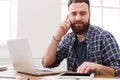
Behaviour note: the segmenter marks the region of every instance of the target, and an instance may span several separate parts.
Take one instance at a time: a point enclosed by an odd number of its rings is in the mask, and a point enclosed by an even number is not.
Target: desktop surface
[[[54,76],[56,76],[56,75],[47,75],[47,76],[33,76],[33,75],[23,74],[23,73],[17,73],[16,71],[13,70],[0,71],[0,77],[13,77],[13,78],[16,77],[16,78],[20,78],[21,80],[48,80],[47,78],[49,78],[49,80],[55,80],[55,79],[51,79],[54,78]],[[110,79],[110,80],[120,80],[120,78],[114,77],[113,76],[95,75],[95,79],[94,80],[109,80]],[[58,80],[63,80],[63,79],[58,79]],[[77,79],[77,80],[81,80],[81,79]],[[64,80],[67,80],[67,79],[64,79]],[[19,79],[18,80],[19,80]],[[70,80],[70,79],[69,79]],[[82,80],[83,80],[83,79]]]

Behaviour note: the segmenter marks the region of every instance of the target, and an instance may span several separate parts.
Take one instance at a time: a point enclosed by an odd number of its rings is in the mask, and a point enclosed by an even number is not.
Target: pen
[[[16,77],[8,76],[0,76],[0,78],[5,78],[16,79]]]

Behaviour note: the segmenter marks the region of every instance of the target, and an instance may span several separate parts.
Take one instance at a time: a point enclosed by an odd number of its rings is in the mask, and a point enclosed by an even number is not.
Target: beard
[[[71,28],[74,33],[80,35],[85,33],[85,31],[86,33],[89,27],[90,22],[90,18],[87,23],[85,23],[81,21],[75,21],[73,24],[70,20],[71,26]],[[74,25],[78,23],[82,24],[77,26],[76,25]]]

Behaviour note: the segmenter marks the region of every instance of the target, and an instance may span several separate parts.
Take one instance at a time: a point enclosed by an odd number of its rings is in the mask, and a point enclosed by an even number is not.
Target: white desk
[[[32,75],[28,75],[28,74],[22,74],[22,73],[18,73],[13,70],[0,71],[0,76],[13,76],[14,77],[15,76],[16,77],[16,76],[19,76],[22,80],[28,80],[29,77],[29,80],[57,80],[53,77],[54,75],[49,75],[49,76],[32,76]],[[120,78],[117,78],[117,77],[112,77],[112,76],[97,75],[97,76],[95,76],[95,78],[93,79],[92,80],[120,80]],[[59,79],[59,80],[88,80],[88,79]],[[91,80],[91,79],[90,80]]]

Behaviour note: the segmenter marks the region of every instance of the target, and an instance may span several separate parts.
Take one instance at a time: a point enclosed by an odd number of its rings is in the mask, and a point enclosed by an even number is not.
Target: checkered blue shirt
[[[116,41],[113,36],[114,35],[111,35],[108,31],[104,30],[99,27],[91,25],[90,25],[88,30],[86,34],[85,40],[87,44],[87,60],[91,62],[93,62],[107,66],[114,68],[115,72],[116,77],[117,76],[120,76],[120,54],[118,45]],[[65,35],[60,43],[58,48],[57,49],[56,56],[56,60],[53,65],[49,66],[51,67],[55,67],[58,66],[63,59],[67,58],[67,68],[69,71],[73,71],[74,63],[75,65],[76,56],[74,47],[75,39],[76,41],[75,35],[72,31],[71,33],[69,33]]]

